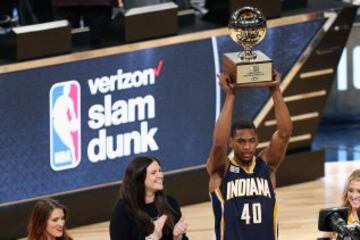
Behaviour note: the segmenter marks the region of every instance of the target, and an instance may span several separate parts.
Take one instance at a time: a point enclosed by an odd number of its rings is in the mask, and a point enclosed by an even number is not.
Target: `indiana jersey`
[[[216,240],[277,240],[277,215],[275,195],[270,179],[269,171],[266,163],[258,157],[254,157],[251,164],[249,171],[247,171],[235,163],[235,161],[231,160],[221,184],[215,191],[210,193],[215,220],[215,230]]]

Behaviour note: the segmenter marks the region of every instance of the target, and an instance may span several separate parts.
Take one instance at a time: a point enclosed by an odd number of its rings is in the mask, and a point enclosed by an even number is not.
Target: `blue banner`
[[[124,170],[130,160],[135,156],[144,154],[157,156],[161,161],[164,171],[168,171],[201,165],[205,163],[211,144],[212,132],[217,112],[221,104],[216,105],[218,95],[215,76],[216,68],[215,56],[220,56],[220,61],[224,52],[242,50],[239,46],[233,44],[228,36],[148,49],[62,64],[4,74],[0,74],[0,154],[0,204],[117,181],[121,179]],[[288,71],[321,25],[320,21],[270,29],[266,41],[258,47],[274,59],[275,66],[284,74]],[[263,90],[241,90],[239,98],[241,114],[253,119],[268,97],[267,89]],[[289,34],[294,38],[290,42],[283,36]],[[214,54],[215,44],[218,51]]]

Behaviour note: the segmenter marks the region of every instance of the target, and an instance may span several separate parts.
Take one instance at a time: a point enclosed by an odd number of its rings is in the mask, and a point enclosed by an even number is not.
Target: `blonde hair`
[[[352,180],[353,181],[360,181],[360,169],[357,169],[353,171],[348,178],[345,185],[342,197],[343,202],[343,206],[348,208],[351,209],[351,206],[349,201],[348,200],[347,195],[349,190],[349,186]]]

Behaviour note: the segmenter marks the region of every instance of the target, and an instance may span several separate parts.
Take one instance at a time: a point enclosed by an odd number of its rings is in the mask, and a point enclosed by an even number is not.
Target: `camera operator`
[[[342,197],[342,202],[343,202],[342,206],[347,208],[348,212],[346,221],[347,222],[343,224],[348,224],[347,229],[351,228],[355,228],[358,232],[360,229],[359,221],[358,210],[360,210],[360,169],[357,169],[351,173],[346,182]],[[335,232],[324,232],[323,237],[324,238],[317,238],[320,239],[336,239],[337,235]]]

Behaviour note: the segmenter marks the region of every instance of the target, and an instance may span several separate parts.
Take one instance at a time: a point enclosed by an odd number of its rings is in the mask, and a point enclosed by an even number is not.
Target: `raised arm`
[[[206,164],[208,173],[210,177],[209,186],[209,191],[213,191],[220,186],[222,179],[228,164],[227,157],[227,149],[228,141],[230,134],[232,118],[233,107],[235,98],[235,91],[234,87],[231,83],[229,75],[225,74],[220,74],[219,78],[219,82],[222,88],[226,95],[225,102],[223,106],[220,114],[214,128],[213,135],[212,147]]]
[[[283,159],[286,153],[287,146],[292,132],[292,124],[289,112],[287,107],[282,96],[279,85],[280,81],[280,74],[274,69],[274,76],[276,84],[269,88],[271,92],[272,98],[274,102],[275,114],[277,125],[277,129],[271,138],[269,146],[263,150],[260,154],[261,158],[266,161],[271,172],[271,178],[274,188],[276,184],[275,179],[275,174],[276,170]]]

